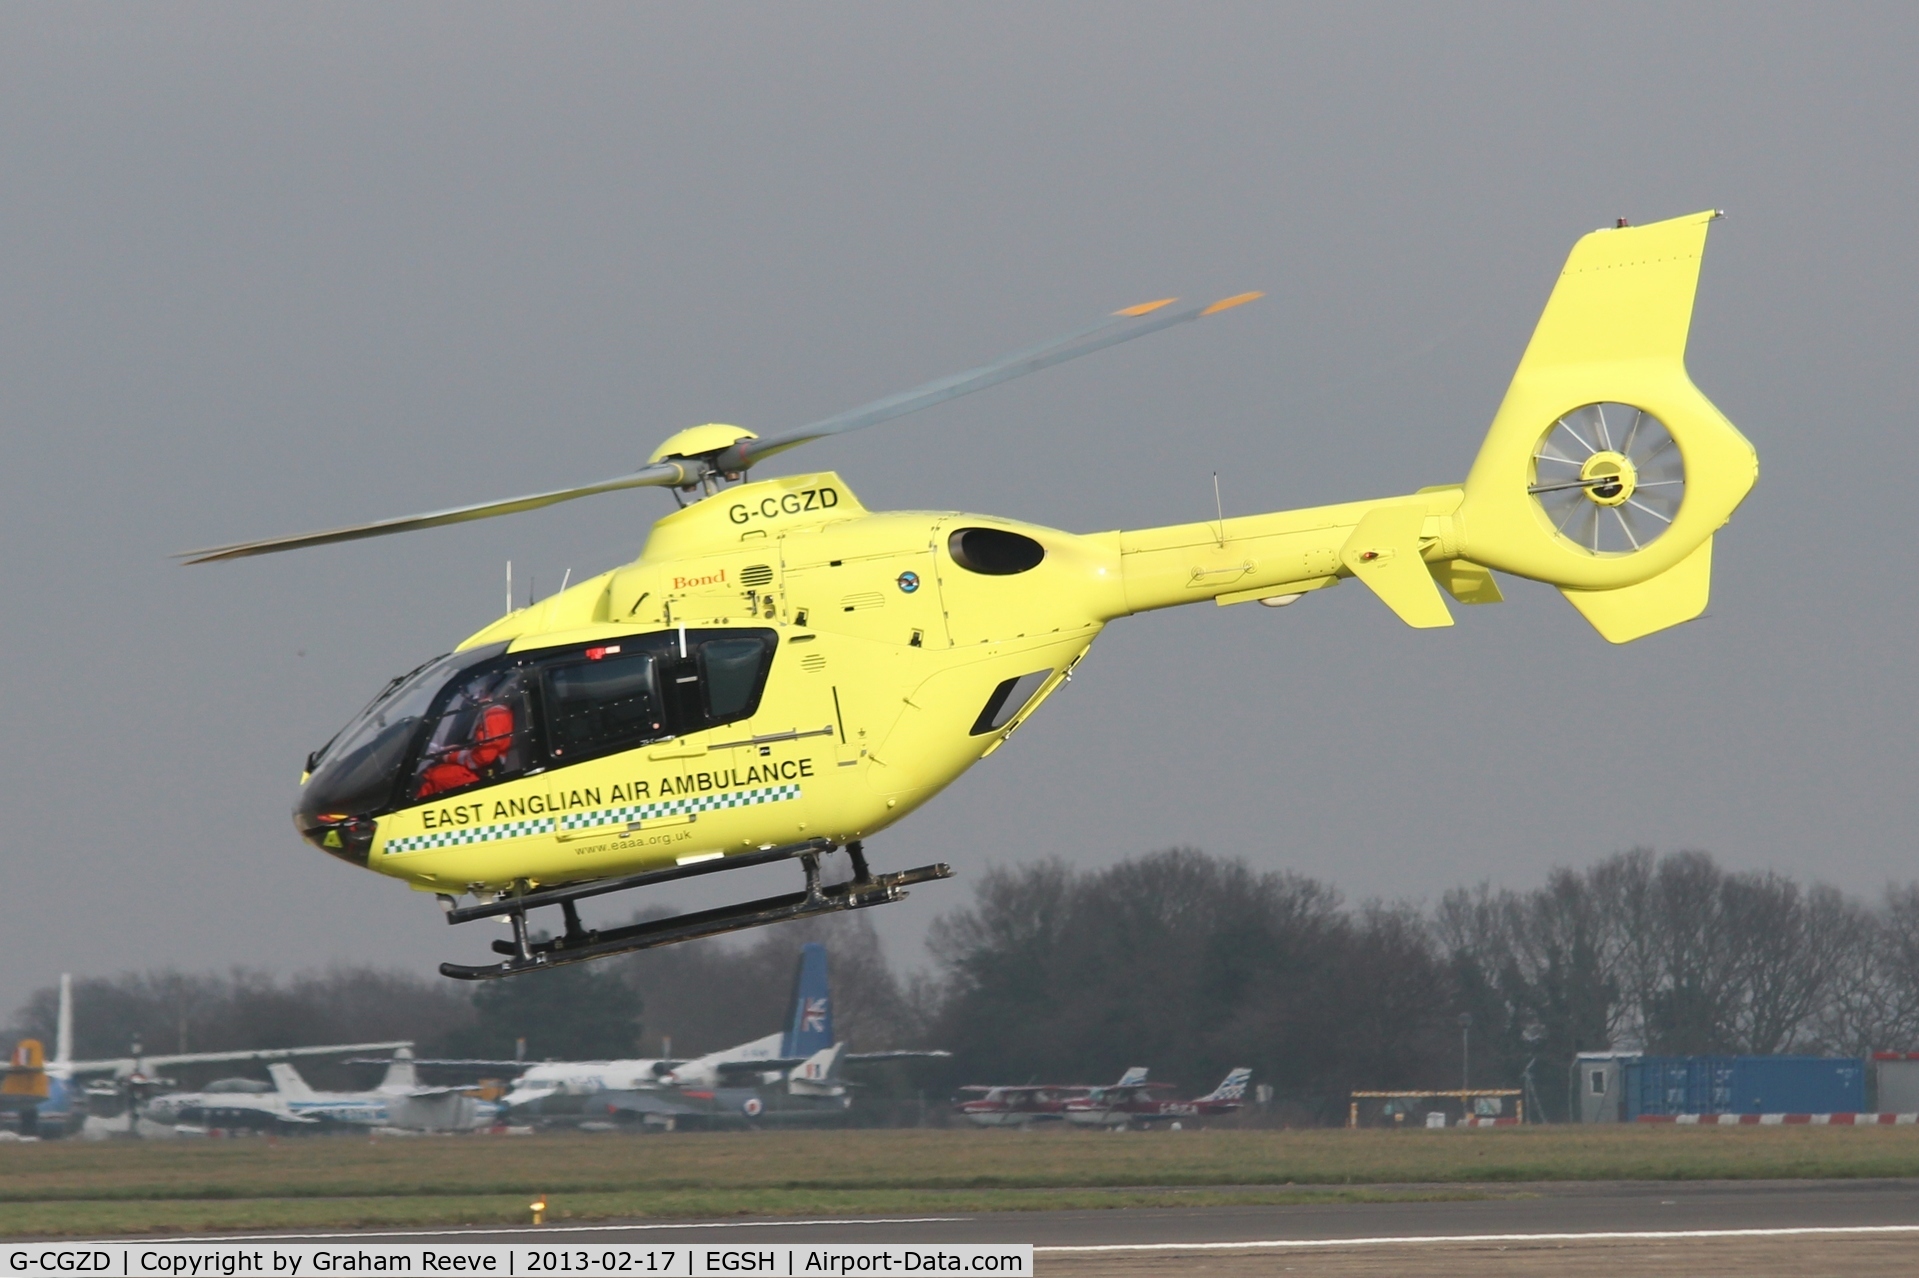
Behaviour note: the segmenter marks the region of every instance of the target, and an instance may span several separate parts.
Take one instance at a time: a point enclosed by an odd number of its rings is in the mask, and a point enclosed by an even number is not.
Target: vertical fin
[[[1199,1099],[1205,1101],[1234,1101],[1243,1099],[1245,1091],[1251,1075],[1251,1069],[1242,1067],[1233,1069],[1215,1089],[1212,1093]]]
[[[381,1091],[407,1092],[413,1090],[418,1086],[412,1050],[401,1048],[396,1051],[387,1068],[380,1086]]]
[[[835,1040],[832,1019],[827,950],[823,944],[813,942],[802,946],[795,980],[791,1019],[785,1034],[781,1054],[786,1057],[809,1057],[833,1044]]]
[[[57,1018],[55,1063],[59,1065],[71,1064],[73,1049],[73,1012],[71,975],[63,972],[60,977],[58,1011]]]
[[[826,1095],[837,1094],[843,1090],[839,1076],[845,1045],[839,1042],[813,1054],[791,1072],[788,1079],[788,1092],[797,1095]]]
[[[268,1070],[278,1092],[289,1099],[310,1099],[313,1094],[311,1089],[293,1066],[284,1062],[276,1062],[268,1065]]]
[[[1707,211],[1657,223],[1596,231],[1578,240],[1567,260],[1464,484],[1465,499],[1456,514],[1459,553],[1473,562],[1575,591],[1605,591],[1638,584],[1674,568],[1726,522],[1757,480],[1757,457],[1750,443],[1691,382],[1683,363],[1708,225],[1718,215]],[[1633,553],[1594,555],[1556,532],[1528,488],[1536,481],[1534,453],[1556,420],[1586,404],[1621,402],[1648,412],[1663,423],[1683,453],[1685,498],[1667,530]]]

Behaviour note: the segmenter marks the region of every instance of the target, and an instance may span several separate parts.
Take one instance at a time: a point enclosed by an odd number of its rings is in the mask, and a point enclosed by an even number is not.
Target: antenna
[[[1223,513],[1218,472],[1215,470],[1212,475],[1216,506],[1217,528],[1217,538],[1219,546],[1223,549],[1225,542],[1223,524]]]
[[[564,593],[570,580],[570,574],[571,570],[569,566],[565,571],[560,589],[560,593]]]

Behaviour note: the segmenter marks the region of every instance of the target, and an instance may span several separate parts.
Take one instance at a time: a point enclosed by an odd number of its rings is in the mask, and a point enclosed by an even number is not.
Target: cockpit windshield
[[[447,655],[430,662],[392,684],[314,758],[299,809],[310,818],[323,814],[360,815],[386,806],[391,798],[395,775],[413,741],[416,729],[439,693],[459,673],[499,656],[507,645],[497,644]]]

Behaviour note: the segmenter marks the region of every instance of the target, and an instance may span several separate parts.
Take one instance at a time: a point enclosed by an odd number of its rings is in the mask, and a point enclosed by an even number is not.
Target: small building
[[[1882,1112],[1897,1113],[1919,1113],[1919,1052],[1895,1052],[1883,1051],[1874,1053],[1872,1058],[1876,1085],[1875,1109]]]
[[[1622,1098],[1622,1062],[1641,1059],[1641,1053],[1621,1051],[1578,1053],[1572,1070],[1571,1087],[1572,1094],[1568,1112],[1575,1120],[1584,1123],[1614,1123],[1623,1121]]]
[[[1798,1056],[1707,1056],[1661,1057],[1622,1052],[1580,1054],[1574,1064],[1581,1122],[1633,1122],[1640,1118],[1706,1114],[1855,1113],[1866,1109],[1866,1062],[1862,1058]]]

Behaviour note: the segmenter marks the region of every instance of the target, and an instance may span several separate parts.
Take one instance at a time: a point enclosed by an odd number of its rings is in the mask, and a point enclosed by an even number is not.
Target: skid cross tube
[[[770,863],[806,854],[819,855],[833,850],[833,844],[827,839],[814,839],[803,842],[762,849],[754,852],[722,856],[615,879],[601,880],[518,895],[504,895],[490,903],[447,909],[446,922],[453,924],[506,914],[524,916],[524,911],[549,905],[566,905],[584,898],[729,870]],[[569,925],[574,923],[578,915],[569,913]]]
[[[865,908],[902,899],[908,885],[951,877],[951,867],[940,863],[842,884],[820,886],[816,851],[804,853],[808,871],[806,888],[799,892],[597,932],[586,932],[531,944],[524,949],[516,942],[494,941],[494,949],[508,956],[500,963],[482,965],[440,964],[441,974],[455,979],[474,980],[495,979],[532,971],[817,915]]]

